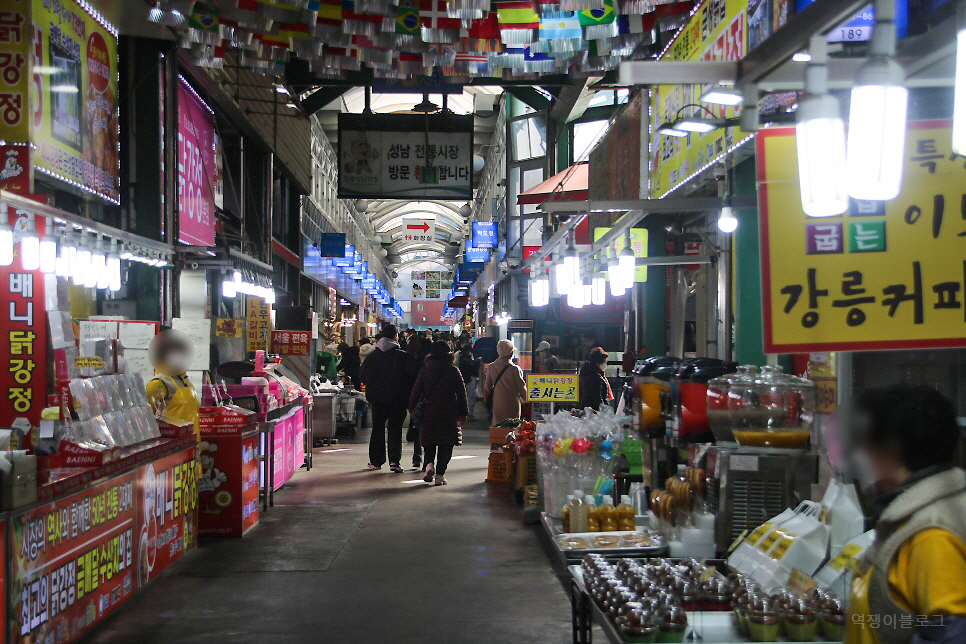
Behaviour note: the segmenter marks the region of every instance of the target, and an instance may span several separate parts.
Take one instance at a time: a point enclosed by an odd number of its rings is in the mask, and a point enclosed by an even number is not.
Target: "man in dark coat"
[[[455,446],[459,444],[459,427],[467,422],[468,410],[466,392],[462,375],[454,363],[454,356],[445,342],[439,341],[433,344],[425,366],[419,374],[409,400],[409,410],[413,411],[424,397],[420,427],[420,443],[424,449],[426,466],[423,480],[439,486],[447,484],[444,476]]]
[[[386,325],[374,350],[363,363],[360,370],[360,379],[366,386],[366,397],[372,407],[373,426],[369,449],[369,469],[378,470],[386,460],[387,452],[390,469],[398,474],[404,471],[400,465],[402,450],[402,427],[407,414],[407,406],[419,368],[413,356],[401,349],[398,343],[398,331],[394,325]]]

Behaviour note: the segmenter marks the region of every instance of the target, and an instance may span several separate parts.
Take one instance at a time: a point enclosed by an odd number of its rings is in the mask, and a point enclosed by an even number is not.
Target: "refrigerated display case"
[[[507,333],[508,338],[516,347],[518,359],[518,365],[526,372],[531,372],[533,369],[534,359],[533,354],[534,322],[531,320],[512,320],[508,322]]]

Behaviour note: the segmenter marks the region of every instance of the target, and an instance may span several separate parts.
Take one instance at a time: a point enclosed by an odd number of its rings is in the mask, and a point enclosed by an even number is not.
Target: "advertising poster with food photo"
[[[197,542],[197,484],[194,448],[189,448],[139,467],[137,476],[139,505],[138,516],[140,523],[137,543],[138,561],[137,579],[138,587],[142,587],[185,553],[195,547]]]
[[[38,169],[115,203],[119,203],[119,184],[117,84],[117,36],[112,27],[95,19],[75,0],[62,0],[53,3],[46,0],[33,0],[31,7],[32,28],[31,55],[34,73],[30,89],[33,140],[37,147],[34,153],[34,163]]]

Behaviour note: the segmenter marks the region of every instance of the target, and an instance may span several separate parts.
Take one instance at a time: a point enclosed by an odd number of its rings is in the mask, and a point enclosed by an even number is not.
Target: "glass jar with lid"
[[[729,405],[728,400],[729,392],[733,382],[743,382],[747,380],[754,380],[757,373],[757,367],[753,365],[741,365],[736,368],[736,373],[727,374],[708,381],[707,401],[707,415],[710,428],[717,442],[735,442],[732,430],[732,425],[729,415]]]
[[[806,448],[810,436],[815,413],[815,386],[810,381],[785,375],[780,366],[770,365],[762,367],[760,376],[738,382],[732,381],[729,388],[728,401],[729,414],[735,439],[740,445],[754,447],[791,448]]]

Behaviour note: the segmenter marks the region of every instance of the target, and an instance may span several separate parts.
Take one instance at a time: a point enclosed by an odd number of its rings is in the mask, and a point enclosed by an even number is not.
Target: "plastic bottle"
[[[583,501],[583,492],[580,490],[575,490],[574,493],[573,505],[571,506],[570,519],[570,523],[571,531],[576,533],[588,531],[588,517],[587,506]]]
[[[611,495],[604,495],[603,501],[598,510],[601,532],[612,532],[618,530],[617,513],[616,509],[613,504]]]
[[[601,530],[599,515],[599,509],[596,505],[593,495],[586,495],[585,499],[584,499],[588,514],[588,532],[600,532]]]
[[[569,494],[567,497],[567,502],[562,509],[562,532],[567,533],[571,532],[571,509],[573,504],[574,496]]]
[[[636,511],[631,502],[630,495],[622,495],[621,502],[616,508],[617,512],[618,531],[632,531],[636,530]]]

